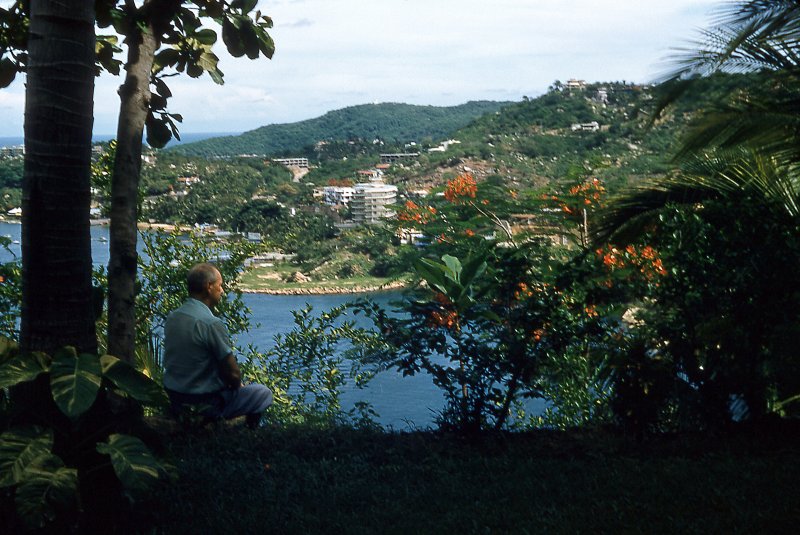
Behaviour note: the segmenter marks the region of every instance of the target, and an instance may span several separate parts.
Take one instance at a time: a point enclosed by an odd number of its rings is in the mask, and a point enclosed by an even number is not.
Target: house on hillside
[[[413,160],[419,157],[418,151],[413,153],[390,153],[380,154],[380,160],[382,164],[392,164],[398,162]]]
[[[565,83],[565,88],[569,90],[583,90],[586,86],[586,82],[583,80],[574,79],[570,79]]]
[[[379,222],[383,219],[394,215],[394,211],[388,207],[395,203],[397,195],[397,186],[374,182],[362,183],[354,185],[354,194],[350,203],[350,207],[354,223],[365,224],[371,224]]]
[[[578,131],[588,131],[595,132],[600,130],[600,126],[597,121],[593,121],[589,123],[576,123],[571,125],[571,129],[573,132]]]
[[[322,189],[322,200],[325,204],[333,206],[341,205],[345,206],[349,204],[355,194],[355,187],[339,186],[327,186]]]
[[[308,158],[295,157],[297,158],[280,158],[272,159],[271,162],[278,163],[287,167],[296,167],[305,169],[309,168]]]

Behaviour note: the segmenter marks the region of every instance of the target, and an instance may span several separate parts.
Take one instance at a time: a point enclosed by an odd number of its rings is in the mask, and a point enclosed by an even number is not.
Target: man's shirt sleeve
[[[221,320],[212,322],[209,324],[208,335],[208,344],[212,355],[216,361],[221,361],[228,355],[233,353],[233,350],[230,345],[230,337],[224,324]]]

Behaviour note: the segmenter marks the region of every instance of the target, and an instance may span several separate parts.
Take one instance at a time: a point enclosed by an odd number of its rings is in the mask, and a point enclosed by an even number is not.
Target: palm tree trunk
[[[67,2],[31,0],[25,118],[25,160],[22,208],[22,300],[20,341],[23,350],[51,351],[65,345],[72,345],[85,352],[96,352],[97,347],[92,300],[92,266],[89,224],[91,145],[95,67],[94,1],[88,0]]]

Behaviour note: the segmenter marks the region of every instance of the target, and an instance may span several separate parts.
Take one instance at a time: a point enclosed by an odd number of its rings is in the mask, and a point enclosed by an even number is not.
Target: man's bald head
[[[189,271],[187,277],[188,293],[193,296],[203,296],[207,291],[209,284],[214,283],[218,277],[221,278],[220,272],[216,266],[210,263],[200,263],[193,266]]]

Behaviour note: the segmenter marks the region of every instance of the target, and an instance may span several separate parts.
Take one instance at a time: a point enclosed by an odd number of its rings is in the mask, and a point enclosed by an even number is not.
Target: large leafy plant
[[[97,512],[88,510],[98,496],[118,486],[97,489],[98,474],[113,474],[126,496],[133,497],[157,481],[165,469],[141,440],[133,435],[116,432],[125,422],[124,416],[110,411],[108,401],[110,396],[121,396],[152,405],[162,405],[166,400],[164,392],[157,384],[127,364],[110,355],[78,354],[74,348],[66,347],[51,356],[44,353],[22,354],[14,343],[2,338],[0,345],[0,390],[11,389],[17,395],[11,396],[10,421],[23,420],[25,424],[8,426],[0,436],[0,488],[7,499],[13,497],[18,523],[29,529],[63,527],[64,518],[82,518]],[[25,393],[50,396],[52,410],[21,418]]]

